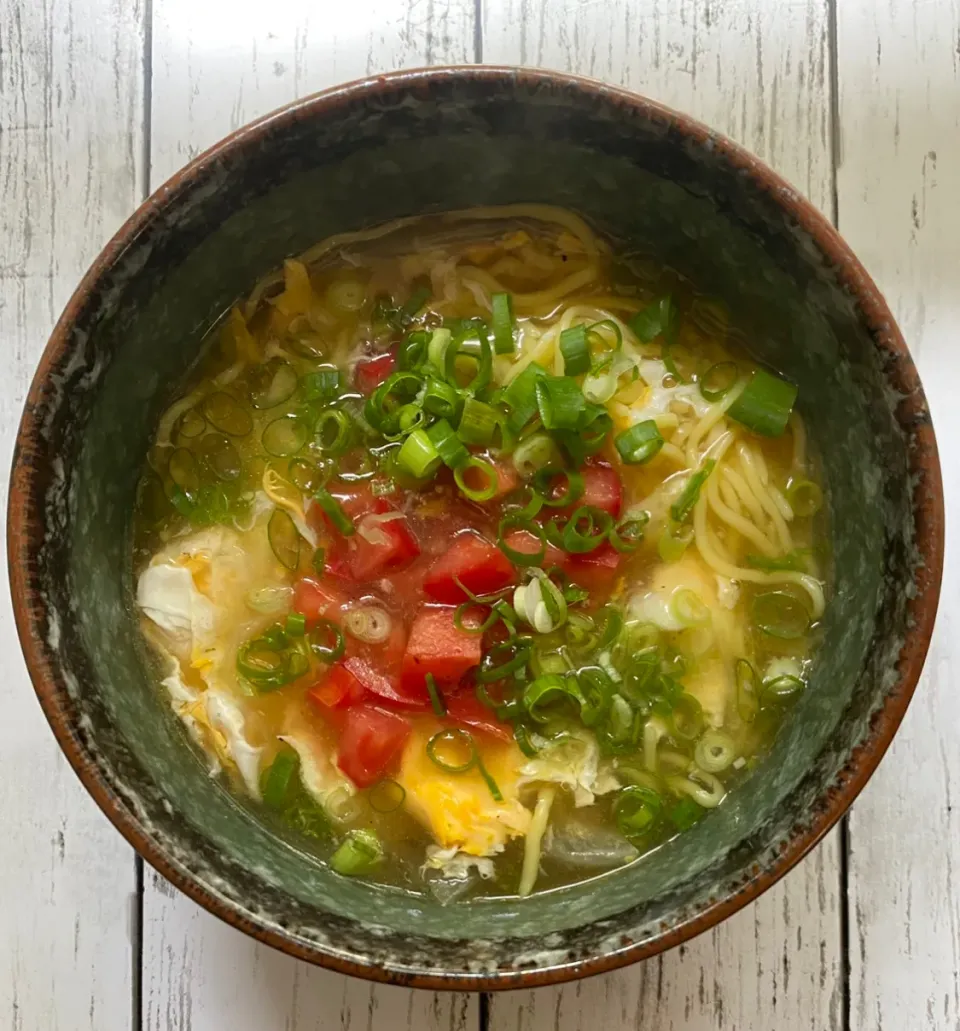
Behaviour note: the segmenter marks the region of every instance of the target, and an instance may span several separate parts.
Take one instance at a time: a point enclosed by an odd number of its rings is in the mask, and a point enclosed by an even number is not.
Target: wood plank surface
[[[710,0],[615,0],[599,5],[588,0],[483,0],[483,59],[493,62],[530,64],[567,70],[622,84],[695,116],[747,146],[805,192],[822,211],[831,212],[833,180],[827,3],[814,0],[785,4],[748,0],[719,4]],[[844,1007],[841,954],[839,841],[835,832],[791,875],[742,913],[684,947],[645,964],[563,988],[493,995],[490,1006],[490,1031],[591,1031],[595,1028],[678,1030],[715,1028],[754,1031],[839,1028]]]
[[[36,363],[56,318],[91,260],[139,200],[142,187],[142,89],[143,11],[136,3],[95,0],[36,0],[0,4],[0,363],[0,448],[7,467],[24,399]],[[6,661],[0,687],[0,806],[6,827],[0,843],[0,1026],[11,1031],[129,1031],[132,1025],[132,993],[135,956],[131,937],[136,887],[134,855],[83,790],[59,750],[36,701],[20,652],[7,595],[0,606],[0,646]],[[4,476],[2,505],[5,511],[7,484]]]
[[[956,2],[875,4],[868,0],[838,4],[840,163],[838,181],[839,227],[886,295],[920,369],[939,439],[948,517],[946,561],[938,622],[923,679],[896,741],[851,815],[849,871],[851,1030],[954,1029],[960,1027],[960,771],[960,697],[953,665],[960,657],[960,554],[957,549],[960,473],[955,453],[960,437],[958,321],[960,312],[957,266],[960,214],[956,193],[960,182],[960,15]]]
[[[154,0],[151,161],[151,181],[154,187],[192,157],[236,127],[302,95],[373,72],[432,63],[462,63],[474,60],[474,0],[424,4],[415,0],[356,0],[341,4],[299,0],[270,4],[239,3],[226,18],[216,5],[198,0]],[[480,1026],[478,997],[381,987],[311,967],[258,944],[207,914],[149,870],[145,879],[143,941],[143,1026],[146,1031],[296,1031],[363,1028],[369,1031],[471,1031]]]

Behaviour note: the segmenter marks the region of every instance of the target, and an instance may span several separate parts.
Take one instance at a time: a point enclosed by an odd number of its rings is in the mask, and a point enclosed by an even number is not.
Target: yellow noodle
[[[525,293],[512,292],[513,307],[517,311],[538,311],[560,300],[573,291],[595,280],[599,274],[599,268],[594,262],[583,269],[570,275],[554,286],[544,290]],[[493,276],[485,270],[472,266],[462,266],[461,271],[461,281],[471,280],[477,283],[491,295],[495,293],[510,292]]]
[[[721,399],[713,404],[700,419],[691,432],[687,440],[687,454],[689,465],[697,465],[697,449],[704,436],[722,419],[729,408],[735,401],[746,385],[746,380],[741,380]]]
[[[705,486],[710,507],[718,517],[750,541],[765,555],[772,558],[777,554],[777,548],[751,521],[739,515],[727,506],[720,497],[719,493],[718,482],[715,476],[710,476]]]
[[[782,515],[769,495],[761,478],[761,471],[766,471],[765,465],[758,461],[752,449],[745,443],[741,443],[738,450],[742,469],[746,479],[764,510],[772,520],[784,552],[792,550],[792,538],[788,527]]]
[[[791,522],[795,516],[791,506],[781,491],[774,484],[768,484],[767,491],[770,497],[786,521]]]
[[[754,494],[749,485],[740,474],[732,465],[726,464],[723,468],[721,474],[737,494],[744,506],[748,511],[756,525],[763,526],[767,521],[761,504]]]

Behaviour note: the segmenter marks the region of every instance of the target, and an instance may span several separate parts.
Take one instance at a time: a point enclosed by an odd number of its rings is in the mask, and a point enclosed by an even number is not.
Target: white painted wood
[[[135,3],[94,0],[33,0],[0,5],[0,340],[0,451],[7,469],[21,409],[34,368],[54,322],[84,270],[138,200],[142,181],[141,154],[142,12]],[[0,649],[6,658],[0,688],[0,802],[5,828],[0,844],[0,1025],[14,1031],[129,1031],[132,1026],[131,992],[134,957],[130,934],[135,892],[134,855],[82,789],[62,756],[36,702],[18,647],[9,598],[4,590],[0,606]],[[5,512],[7,483],[3,477],[1,503]]]
[[[960,751],[957,746],[960,706],[955,668],[960,634],[960,468],[955,457],[960,438],[960,358],[955,337],[960,315],[957,268],[960,215],[956,197],[960,181],[960,12],[955,2],[874,4],[871,0],[854,0],[838,4],[839,102],[842,128],[838,185],[840,228],[884,291],[918,363],[931,406],[942,457],[948,526],[947,556],[938,624],[924,676],[895,744],[854,809],[850,822],[851,1029],[952,1029],[960,1026],[960,816],[955,807],[960,790]]]
[[[304,94],[370,73],[405,66],[472,61],[474,41],[473,0],[426,4],[415,0],[350,0],[340,3],[299,0],[264,5],[260,0],[236,0],[228,9],[200,0],[154,0],[151,181],[155,187],[186,161],[236,127]],[[478,998],[380,987],[313,968],[258,944],[211,917],[148,870],[145,881],[143,952],[143,1026],[148,1031],[256,1031],[363,1028],[372,1031],[472,1031],[479,1026]]]
[[[786,4],[757,0],[716,3],[709,0],[611,0],[601,5],[588,0],[483,0],[483,51],[485,61],[549,66],[620,83],[690,113],[746,145],[802,189],[825,212],[831,208],[832,171],[826,3],[815,0]],[[686,946],[649,963],[565,988],[494,995],[491,1005],[491,1031],[590,1031],[594,1028],[656,1028],[661,1031],[713,1028],[759,1031],[839,1027],[842,1005],[838,838],[834,833],[803,865],[743,913]]]

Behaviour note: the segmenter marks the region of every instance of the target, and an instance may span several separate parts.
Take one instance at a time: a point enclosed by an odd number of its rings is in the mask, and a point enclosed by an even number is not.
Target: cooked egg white
[[[577,729],[570,732],[555,740],[537,738],[538,753],[535,758],[529,759],[521,766],[519,785],[553,783],[566,788],[571,792],[577,807],[593,805],[596,795],[601,795],[617,789],[619,784],[609,765],[601,761],[597,740],[591,732]]]
[[[436,766],[427,754],[427,741],[442,728],[434,721],[423,721],[415,727],[404,750],[398,781],[406,792],[404,804],[407,810],[430,831],[441,849],[459,851],[472,856],[491,856],[501,851],[509,839],[527,834],[532,814],[519,802],[519,771],[524,758],[514,742],[506,743],[475,736],[486,769],[495,781],[503,797],[503,802],[495,801],[487,784],[476,768],[463,773],[448,773]]]
[[[356,792],[355,785],[341,773],[332,760],[327,745],[316,735],[305,727],[294,734],[281,735],[279,739],[295,749],[300,759],[300,776],[305,789],[332,819],[341,820],[349,816],[351,811],[350,800]]]

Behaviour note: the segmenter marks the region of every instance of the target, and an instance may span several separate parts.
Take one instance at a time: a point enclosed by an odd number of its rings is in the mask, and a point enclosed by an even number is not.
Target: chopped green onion
[[[435,714],[439,717],[445,716],[447,712],[446,706],[437,686],[434,676],[428,672],[425,677],[426,684],[429,694],[432,707]]]
[[[344,453],[350,446],[352,434],[352,426],[350,418],[343,410],[329,409],[320,416],[315,429],[315,439],[318,447],[325,454],[332,456],[337,456]]]
[[[339,660],[344,654],[346,644],[344,634],[338,625],[329,620],[320,619],[310,631],[308,636],[310,647],[313,653],[322,663],[331,664]]]
[[[416,398],[422,387],[422,379],[418,374],[408,371],[399,371],[392,374],[369,395],[364,406],[364,416],[371,427],[388,436],[395,436],[399,427],[398,409]]]
[[[446,382],[430,377],[427,382],[423,398],[423,408],[427,411],[442,418],[450,419],[455,417],[459,409],[461,402],[460,396],[455,388]]]
[[[664,526],[658,541],[658,555],[666,562],[676,562],[683,556],[694,537],[694,531],[692,526],[672,523]]]
[[[612,528],[612,518],[609,513],[592,506],[581,506],[575,510],[567,522],[562,533],[563,550],[572,554],[585,554],[596,550],[607,538]]]
[[[580,428],[580,421],[586,403],[581,389],[573,379],[546,375],[537,380],[535,390],[538,409],[544,427],[551,430],[560,429],[574,430]]]
[[[664,441],[655,421],[650,419],[638,423],[619,433],[614,439],[614,444],[624,464],[643,464],[651,460],[663,447]]]
[[[530,739],[529,732],[523,724],[518,723],[514,725],[514,736],[517,744],[523,754],[528,758],[534,758],[539,754],[538,750]]]
[[[516,672],[526,665],[529,660],[532,649],[530,637],[514,637],[491,648],[483,657],[480,668],[476,676],[477,682],[481,685],[498,681]]]
[[[306,443],[309,435],[309,431],[305,421],[295,416],[287,415],[273,420],[267,425],[262,434],[261,441],[265,451],[269,454],[276,457],[289,457],[297,453]],[[346,418],[343,412],[330,413]]]
[[[804,683],[800,678],[789,674],[783,674],[766,679],[762,685],[763,694],[771,695],[778,700],[785,700],[792,697],[804,689]]]
[[[344,536],[350,536],[354,534],[355,528],[351,519],[344,510],[338,499],[322,488],[314,493],[314,499],[319,505],[336,530]]]
[[[741,658],[735,664],[736,695],[737,709],[740,716],[745,722],[753,722],[759,710],[759,704],[761,685],[760,680],[754,668],[750,662]]]
[[[780,436],[784,431],[797,398],[798,388],[787,381],[762,369],[757,369],[739,395],[727,411],[729,416],[759,434],[773,437]]]
[[[713,365],[701,376],[699,383],[700,391],[705,400],[715,402],[720,400],[732,389],[738,378],[738,367],[734,361],[723,361]]]
[[[546,542],[542,527],[528,516],[518,513],[507,513],[500,521],[498,528],[497,544],[501,550],[513,564],[521,567],[542,565],[546,555]],[[525,552],[516,550],[505,543],[505,537],[510,531],[517,529],[522,530],[533,536],[539,543],[539,549],[534,552]]]
[[[259,692],[271,691],[290,683],[307,671],[301,653],[289,648],[282,625],[244,643],[237,652],[236,664],[237,672]]]
[[[579,711],[585,702],[576,677],[565,677],[558,674],[547,674],[536,679],[525,688],[523,695],[523,705],[530,718],[539,723],[548,723],[553,714],[544,710],[561,701],[574,701]]]
[[[295,487],[303,493],[310,494],[321,486],[324,481],[324,474],[315,463],[303,458],[295,458],[288,465],[288,477]]]
[[[767,572],[790,571],[806,572],[807,568],[807,557],[809,553],[807,549],[796,549],[781,556],[770,558],[770,557],[752,554],[748,554],[745,561],[748,566]]]
[[[200,480],[195,457],[189,449],[180,446],[172,452],[168,461],[168,473],[173,483],[187,493],[195,492],[200,486]]]
[[[796,517],[801,518],[811,517],[819,511],[823,504],[823,493],[819,486],[810,480],[792,480],[786,491],[786,497]]]
[[[415,287],[409,298],[400,309],[402,315],[407,317],[407,319],[411,319],[419,313],[431,296],[432,292],[428,283],[424,281],[420,281]]]
[[[206,430],[206,420],[197,408],[190,408],[180,416],[175,425],[174,434],[177,438],[189,441],[201,435]]]
[[[545,505],[558,508],[571,506],[582,497],[584,492],[584,480],[582,475],[572,470],[567,470],[557,466],[550,465],[539,469],[533,477],[532,489]],[[557,493],[556,479],[563,477],[567,482],[561,494]]]
[[[306,631],[306,618],[302,613],[292,612],[286,616],[284,628],[286,634],[291,637],[303,637]]]
[[[325,548],[319,546],[314,552],[312,563],[314,569],[320,577],[324,574],[326,566],[326,557]]]
[[[492,351],[488,340],[484,337],[477,341],[456,341],[445,349],[444,376],[448,383],[468,393],[475,394],[489,385],[492,377]],[[469,380],[461,382],[458,375],[458,364],[462,365],[465,361],[475,363],[476,370]]]
[[[286,569],[293,571],[297,569],[299,563],[300,545],[300,535],[290,515],[284,510],[279,508],[274,510],[269,520],[267,529],[270,546],[276,558]]]
[[[666,815],[679,832],[686,831],[695,825],[702,817],[706,810],[690,797],[684,797],[678,801],[667,810]]]
[[[716,730],[708,729],[702,735],[696,746],[694,757],[698,766],[707,773],[719,773],[730,767],[736,757],[737,753],[735,742],[729,735]]]
[[[646,786],[632,785],[620,790],[614,808],[614,814],[618,828],[625,837],[632,837],[643,833],[650,829],[660,816],[663,804],[661,797],[657,792]]]
[[[611,545],[619,552],[626,553],[637,551],[644,538],[645,529],[650,519],[650,512],[642,511],[636,514],[626,516],[616,527],[611,529],[608,536]]]
[[[257,409],[268,409],[276,406],[291,398],[298,388],[298,377],[295,369],[291,364],[279,358],[272,358],[264,364],[250,370],[249,374],[251,386],[250,395],[251,404]]]
[[[229,395],[222,391],[211,394],[202,402],[202,411],[208,422],[220,431],[232,436],[244,436],[250,433],[253,428],[253,419],[248,411]]]
[[[531,363],[503,390],[503,400],[511,410],[507,425],[512,432],[518,434],[538,412],[538,404],[536,391],[537,383],[548,375],[545,369],[535,363]]]
[[[810,617],[806,606],[794,595],[784,590],[773,590],[757,594],[753,600],[751,610],[754,622],[762,632],[781,640],[794,640],[804,636],[808,631],[810,624]]]
[[[300,381],[300,396],[306,401],[328,401],[337,397],[340,392],[340,372],[335,366],[322,366],[316,370],[303,376]]]
[[[456,469],[469,460],[470,454],[446,419],[440,419],[426,431],[443,463],[452,469]]]
[[[583,324],[563,330],[560,335],[559,342],[560,350],[564,360],[564,372],[566,376],[577,376],[589,371],[591,364],[590,354],[587,338],[587,327]]]
[[[297,786],[297,778],[299,770],[299,757],[296,751],[285,745],[277,754],[272,763],[263,772],[260,779],[260,785],[262,800],[269,807],[276,810],[282,810],[288,805]]]
[[[497,432],[501,430],[502,416],[494,407],[469,396],[464,402],[457,435],[465,444],[486,447],[494,445]]]
[[[428,758],[440,769],[448,773],[464,773],[473,768],[478,758],[476,746],[472,734],[462,729],[456,728],[438,732],[431,737],[427,743],[426,750]],[[460,757],[445,756],[439,751],[442,747],[448,750],[452,749],[461,751]]]
[[[372,809],[379,813],[386,814],[398,810],[402,805],[406,796],[406,792],[402,785],[388,777],[374,784],[368,791],[367,798]]]
[[[397,456],[397,463],[399,467],[417,479],[423,479],[434,475],[442,462],[440,454],[425,430],[416,428],[405,440]]]
[[[672,731],[679,739],[691,741],[699,735],[703,727],[704,720],[702,708],[699,701],[692,694],[682,693],[674,704],[671,714]]]
[[[427,349],[428,360],[433,367],[439,371],[445,370],[446,362],[446,353],[452,342],[452,335],[449,329],[441,327],[433,330]]]
[[[496,354],[511,354],[514,350],[514,321],[511,296],[507,293],[494,293],[491,298],[491,321],[494,340],[494,349]]]
[[[423,330],[415,330],[408,333],[397,348],[397,368],[401,370],[412,370],[420,366],[426,357],[428,344],[431,336],[430,332]]]
[[[669,602],[669,611],[679,623],[686,628],[701,626],[710,621],[710,611],[696,592],[689,588],[680,587],[672,595]]]
[[[674,320],[674,309],[671,296],[667,295],[659,300],[654,302],[632,317],[629,323],[630,328],[640,341],[646,343],[652,342],[655,338],[666,333],[672,325]]]
[[[495,802],[503,802],[503,796],[495,780],[489,772],[483,762],[482,758],[478,753],[477,758],[477,769],[489,790],[491,795]]]
[[[513,455],[513,463],[518,472],[526,480],[546,465],[556,463],[560,457],[556,445],[551,437],[547,433],[537,432],[527,437],[518,444]]]
[[[466,461],[454,469],[454,479],[461,492],[471,500],[480,502],[489,500],[495,496],[498,489],[499,479],[496,470],[491,463],[471,455]],[[483,486],[471,486],[467,481],[467,477],[473,475],[479,475],[485,482]]]
[[[689,518],[699,498],[702,487],[715,467],[716,463],[714,459],[708,459],[701,468],[692,474],[687,481],[679,497],[671,506],[670,510],[672,519],[677,523],[685,523]]]
[[[377,836],[370,830],[350,830],[330,859],[330,865],[333,870],[342,875],[349,876],[364,875],[376,868],[384,859],[384,850]]]

